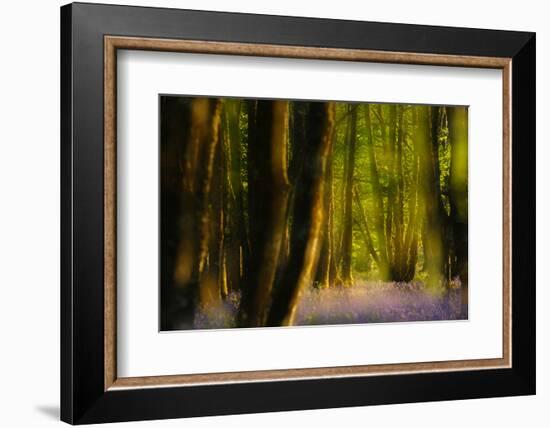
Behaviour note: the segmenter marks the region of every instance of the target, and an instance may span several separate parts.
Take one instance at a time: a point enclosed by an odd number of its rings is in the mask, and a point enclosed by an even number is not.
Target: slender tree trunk
[[[248,118],[247,129],[248,138],[247,145],[247,184],[248,231],[250,255],[255,252],[260,248],[259,232],[261,232],[261,224],[255,222],[255,219],[261,219],[262,200],[261,186],[258,184],[261,176],[259,169],[259,165],[255,164],[257,158],[261,157],[261,146],[259,142],[257,114],[258,115],[258,100],[249,100],[247,103],[247,114]],[[247,272],[251,269],[252,265],[250,258],[249,258],[246,265],[245,272]]]
[[[468,302],[468,112],[467,107],[454,107],[447,110],[448,124],[451,148],[450,195],[451,217],[456,264],[453,275],[459,276],[462,287],[462,305],[466,306]]]
[[[262,326],[265,322],[266,313],[273,286],[286,226],[286,217],[289,188],[287,173],[287,140],[288,118],[288,101],[257,101],[256,122],[253,136],[249,143],[249,156],[248,160],[249,176],[249,225],[252,245],[251,250],[247,284],[247,291],[243,296],[239,323],[246,326]]]
[[[209,243],[209,212],[208,205],[215,151],[219,141],[219,129],[221,104],[219,100],[206,98],[197,98],[192,101],[191,110],[190,132],[184,147],[181,167],[182,171],[181,182],[181,214],[179,224],[179,238],[174,276],[174,282],[177,287],[197,289],[206,263]]]
[[[224,202],[225,188],[224,183],[226,176],[225,170],[223,165],[225,164],[223,145],[218,143],[215,150],[211,187],[209,207],[210,211],[209,218],[209,225],[210,229],[209,234],[208,268],[204,278],[201,282],[201,296],[200,300],[201,304],[207,307],[216,306],[220,299],[225,299],[228,293],[225,273],[224,240],[225,218]],[[219,135],[222,135],[221,130]]]
[[[404,132],[403,117],[404,115],[402,107],[398,107],[396,112],[395,125],[395,163],[394,200],[394,205],[395,229],[394,233],[395,263],[394,272],[396,272],[396,281],[407,281],[406,269],[407,263],[407,251],[404,241],[405,230],[404,219],[404,182],[403,159]]]
[[[228,208],[228,183],[227,153],[225,149],[226,146],[222,144],[222,132],[220,129],[220,141],[219,145],[220,153],[220,170],[221,174],[220,187],[221,194],[219,198],[220,208],[220,217],[219,232],[220,235],[219,248],[220,253],[219,258],[219,288],[222,299],[227,299],[229,295],[230,291],[228,283],[227,270],[226,231],[228,228]]]
[[[295,101],[292,106],[292,112],[290,124],[290,149],[289,172],[289,179],[292,186],[295,186],[297,180],[300,174],[304,159],[304,149],[307,138],[307,117],[310,106],[309,102]]]
[[[439,144],[440,131],[445,115],[445,109],[442,107],[432,107],[430,113],[431,129],[432,154],[434,169],[434,183],[435,195],[440,222],[442,242],[441,246],[442,250],[442,264],[443,274],[442,278],[444,287],[450,284],[449,280],[450,274],[449,252],[450,248],[449,219],[444,207],[441,186],[441,167],[439,159]]]
[[[291,104],[289,120],[289,147],[287,151],[288,155],[288,172],[290,184],[291,185],[287,205],[285,229],[281,246],[281,252],[279,256],[279,263],[276,280],[279,280],[286,267],[289,255],[289,247],[290,233],[289,226],[291,222],[291,212],[290,208],[293,204],[295,196],[295,184],[300,174],[304,159],[304,148],[307,138],[306,119],[309,107],[309,102],[296,101]]]
[[[337,261],[337,252],[336,237],[334,225],[334,192],[333,188],[334,166],[334,146],[336,142],[337,135],[336,130],[336,126],[334,126],[332,132],[332,140],[329,155],[329,159],[327,159],[327,172],[326,176],[327,178],[326,183],[329,203],[328,208],[328,238],[330,241],[329,254],[329,262],[328,285],[331,286],[340,286],[342,283],[338,270]]]
[[[345,115],[344,116],[346,125],[344,130],[343,167],[339,198],[340,202],[339,219],[340,217],[339,227],[336,233],[337,238],[335,242],[335,256],[339,282],[334,285],[342,286],[343,282],[340,274],[343,251],[343,233],[345,221],[345,212],[346,182],[346,178],[348,174],[348,165],[349,161],[348,150],[350,144],[351,132],[351,106],[347,106]]]
[[[331,253],[329,269],[329,286],[341,286],[342,282],[336,261],[337,260],[336,249],[336,242],[334,226],[334,201],[335,200],[331,199],[331,203],[329,223],[329,231],[331,242]]]
[[[365,104],[365,117],[367,136],[367,156],[369,164],[369,176],[373,194],[375,214],[374,219],[374,227],[377,241],[379,257],[379,275],[382,280],[387,280],[389,277],[389,272],[388,253],[386,243],[386,235],[384,229],[384,206],[383,199],[374,147],[374,141],[372,129],[371,110],[371,106]]]
[[[369,254],[381,270],[380,259],[377,254],[373,243],[370,231],[369,222],[368,224],[367,216],[362,203],[357,186],[354,186],[354,194],[360,217],[361,231]]]
[[[418,209],[418,192],[420,171],[418,157],[415,151],[413,162],[413,166],[414,176],[413,180],[414,186],[410,190],[412,197],[409,203],[409,215],[407,228],[405,234],[404,242],[405,264],[403,278],[406,282],[410,281],[414,278],[416,269],[418,242],[418,229],[417,225]]]
[[[228,291],[236,291],[240,288],[241,282],[242,268],[246,263],[248,255],[248,240],[244,214],[243,187],[241,177],[241,138],[239,124],[241,101],[228,99],[224,102],[225,167],[227,171],[227,220],[226,251],[227,285]]]
[[[355,158],[357,134],[357,107],[353,105],[350,118],[350,131],[347,150],[347,166],[344,185],[344,213],[342,239],[342,249],[341,274],[343,285],[348,287],[353,284],[352,271],[352,265],[353,215],[352,211],[355,162]]]
[[[296,194],[293,207],[293,219],[290,242],[290,257],[281,282],[275,294],[268,318],[268,325],[292,325],[300,293],[312,281],[317,263],[320,249],[320,231],[323,220],[323,189],[326,166],[332,140],[331,136],[335,118],[335,107],[333,103],[322,103],[316,102],[311,104],[307,119],[307,132],[308,138],[304,147],[304,155],[307,160],[303,165],[300,176],[296,183]]]
[[[418,106],[418,126],[416,142],[418,151],[420,155],[422,178],[422,197],[424,208],[424,237],[423,241],[425,265],[428,275],[428,285],[433,288],[438,288],[444,284],[444,266],[445,260],[440,203],[440,188],[438,163],[434,157],[433,140],[434,135],[430,128],[433,123],[430,119],[430,106]]]
[[[333,259],[333,248],[332,229],[333,225],[332,200],[332,168],[333,159],[332,154],[336,132],[332,132],[331,139],[331,149],[327,161],[326,171],[324,179],[323,209],[325,214],[321,231],[321,238],[322,244],[319,259],[316,278],[315,282],[319,288],[327,288],[332,284],[331,279],[331,271]]]
[[[421,192],[420,183],[421,177],[420,168],[421,164],[417,147],[417,145],[413,143],[411,148],[413,152],[413,172],[414,170],[413,180],[409,189],[409,194],[413,192],[413,199],[409,200],[408,207],[409,214],[408,219],[408,225],[405,237],[405,245],[409,254],[407,270],[410,281],[415,277],[419,245],[419,239],[421,239],[422,223],[421,218],[422,210],[420,206]],[[412,134],[417,136],[416,131],[418,123],[418,114],[417,109],[411,107],[411,118]]]
[[[395,193],[396,185],[396,179],[395,142],[397,122],[396,121],[396,106],[393,104],[389,106],[389,131],[386,131],[386,126],[384,124],[382,133],[385,146],[385,152],[388,159],[388,183],[387,192],[385,232],[386,238],[386,246],[388,255],[390,279],[394,281],[400,276],[396,270],[398,249],[396,239],[394,232],[397,229],[396,224],[396,197]],[[382,107],[378,105],[380,117],[382,117]]]

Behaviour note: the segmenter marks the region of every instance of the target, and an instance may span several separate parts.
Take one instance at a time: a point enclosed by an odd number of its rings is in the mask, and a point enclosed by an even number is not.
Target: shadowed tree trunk
[[[249,143],[248,171],[249,175],[249,224],[251,239],[251,249],[246,291],[243,295],[243,300],[239,317],[242,326],[262,326],[265,322],[266,312],[273,286],[286,226],[286,217],[289,188],[287,173],[287,140],[288,118],[288,101],[258,101],[255,113],[255,125]]]
[[[413,153],[413,167],[411,173],[413,177],[409,189],[408,198],[405,197],[405,190],[403,162],[406,130],[405,125],[405,111],[403,107],[392,105],[390,109],[390,125],[389,152],[390,158],[388,198],[388,204],[391,208],[390,212],[391,218],[387,228],[386,237],[390,263],[390,279],[395,282],[410,282],[414,277],[417,254],[417,235],[416,228],[418,173],[418,162],[416,152]],[[405,226],[405,202],[406,198],[408,207],[408,222]]]
[[[282,244],[277,277],[278,281],[282,273],[285,269],[289,254],[289,226],[291,222],[291,212],[290,208],[293,204],[295,196],[295,184],[298,179],[303,164],[306,160],[304,158],[304,146],[307,139],[306,118],[308,113],[310,102],[296,101],[292,103],[289,121],[289,142],[290,146],[288,151],[289,167],[289,180],[291,185],[288,205],[287,203],[286,223],[284,236]]]
[[[161,329],[166,330],[174,329],[176,323],[184,318],[187,323],[192,321],[193,306],[194,302],[187,297],[188,288],[174,287],[174,272],[179,241],[179,222],[181,206],[181,176],[182,170],[180,166],[188,135],[188,129],[190,118],[190,100],[175,97],[161,97],[161,138],[164,144],[161,144],[161,207],[160,212],[161,256],[159,261],[161,265]]]
[[[242,271],[249,254],[247,234],[244,213],[243,188],[241,176],[241,138],[239,124],[241,101],[227,98],[224,103],[225,167],[227,171],[227,232],[225,237],[226,247],[227,291],[235,291],[240,288]]]
[[[290,139],[291,145],[289,165],[289,179],[292,186],[295,185],[300,173],[304,160],[304,148],[307,137],[307,115],[311,104],[307,102],[297,101],[293,103],[291,120],[290,123]]]
[[[455,264],[453,271],[453,276],[459,276],[462,286],[461,293],[463,306],[467,305],[468,301],[468,112],[467,107],[455,107],[451,109],[447,109],[449,133],[451,148],[451,162],[449,198],[451,208],[450,213],[453,233]]]
[[[404,282],[408,280],[405,278],[406,262],[404,243],[404,232],[403,185],[403,167],[402,163],[403,159],[403,117],[402,108],[393,105],[394,112],[392,118],[393,128],[391,141],[393,142],[392,157],[392,164],[393,168],[391,188],[393,207],[393,228],[392,232],[393,248],[392,279],[397,282]]]
[[[418,106],[418,124],[416,140],[421,166],[421,191],[424,209],[424,234],[423,245],[425,264],[425,268],[428,274],[428,287],[438,288],[444,284],[444,265],[445,261],[442,222],[440,205],[441,199],[439,168],[439,162],[435,156],[434,141],[437,137],[432,118],[437,113],[437,108],[431,108],[427,106]],[[432,111],[430,116],[430,108]]]
[[[451,247],[452,239],[450,228],[450,220],[444,206],[442,186],[441,183],[441,166],[439,158],[440,141],[439,140],[443,123],[446,119],[446,108],[433,106],[430,113],[431,127],[432,154],[434,165],[434,174],[435,196],[439,213],[439,219],[441,230],[442,272],[443,270],[442,285],[446,286],[450,286],[450,259],[449,255]]]
[[[334,249],[335,267],[334,271],[336,282],[332,284],[338,286],[342,286],[343,282],[340,274],[342,261],[343,249],[343,241],[345,218],[346,178],[348,174],[348,166],[349,160],[348,151],[351,132],[351,107],[353,106],[348,105],[344,114],[340,121],[344,121],[345,123],[343,146],[343,166],[341,183],[339,187],[339,216],[338,228],[335,232],[336,238]]]
[[[272,326],[285,325],[292,325],[300,294],[304,288],[312,282],[318,259],[320,247],[320,232],[323,219],[323,190],[327,159],[330,152],[332,130],[335,119],[335,107],[333,103],[325,103],[313,102],[310,107],[307,118],[307,138],[304,148],[304,156],[309,160],[303,164],[296,186],[293,210],[293,219],[290,238],[290,256],[281,281],[274,296],[268,319],[268,325]]]
[[[247,127],[248,140],[247,143],[247,190],[248,226],[249,247],[250,253],[259,248],[259,238],[256,232],[259,230],[260,226],[255,224],[253,220],[261,217],[261,189],[258,184],[259,176],[258,166],[254,164],[256,158],[260,155],[258,145],[257,118],[258,100],[249,100],[247,103],[247,116],[248,120]],[[251,266],[251,261],[249,257],[245,266],[245,272],[248,272]],[[248,284],[244,286],[248,289]],[[245,289],[245,295],[248,293]]]
[[[353,215],[353,193],[356,149],[357,133],[357,106],[350,106],[350,126],[348,143],[346,148],[347,160],[347,165],[344,186],[344,210],[342,238],[341,261],[341,278],[344,286],[350,287],[353,284],[352,271]]]
[[[190,295],[196,301],[196,293],[207,258],[209,242],[209,212],[208,208],[214,158],[219,139],[219,130],[221,103],[218,99],[198,98],[192,101],[191,110],[190,128],[188,137],[184,144],[181,160],[181,213],[179,223],[179,239],[174,274],[174,283],[176,287],[193,289]]]
[[[407,228],[405,233],[404,244],[404,253],[405,265],[403,275],[403,280],[409,282],[415,277],[418,249],[418,237],[419,233],[417,225],[418,221],[418,193],[420,170],[418,157],[415,151],[413,165],[414,176],[413,181],[414,185],[409,191],[412,195],[409,202],[409,215]]]
[[[209,306],[219,303],[220,299],[225,299],[228,294],[225,265],[224,239],[225,235],[225,199],[226,189],[225,184],[226,178],[224,149],[222,144],[217,144],[215,151],[210,192],[209,197],[209,224],[210,228],[209,235],[208,264],[208,268],[201,282],[201,295],[200,300],[201,304]],[[220,129],[219,133],[220,137],[223,133]]]

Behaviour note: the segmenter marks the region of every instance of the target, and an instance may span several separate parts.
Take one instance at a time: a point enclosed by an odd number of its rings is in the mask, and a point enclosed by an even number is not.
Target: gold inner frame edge
[[[511,58],[432,54],[278,45],[112,36],[104,36],[104,390],[231,383],[292,380],[322,378],[357,377],[363,376],[507,368],[511,367],[511,316],[511,209],[511,191],[512,177],[511,154],[511,82],[512,75]],[[253,371],[117,378],[116,355],[116,229],[117,225],[116,210],[116,95],[117,79],[116,66],[118,49],[271,57],[427,65],[502,69],[503,75],[503,326],[503,349],[502,358],[371,365]]]

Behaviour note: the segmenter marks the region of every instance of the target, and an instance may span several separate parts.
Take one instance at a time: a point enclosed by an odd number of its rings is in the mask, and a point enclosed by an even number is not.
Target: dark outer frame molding
[[[307,409],[535,394],[535,33],[273,16],[75,3],[61,7],[61,420],[75,424]],[[301,380],[118,390],[104,390],[104,243],[103,60],[105,35],[356,49],[434,54],[512,58],[512,215],[512,367],[504,369]]]

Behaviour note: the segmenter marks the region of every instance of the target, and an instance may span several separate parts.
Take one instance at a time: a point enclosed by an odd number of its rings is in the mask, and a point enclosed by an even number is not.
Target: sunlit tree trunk
[[[467,107],[454,107],[447,110],[449,133],[451,148],[450,193],[451,218],[453,231],[455,259],[455,265],[453,275],[459,276],[462,286],[462,304],[467,306],[468,300],[468,112]]]
[[[328,234],[330,242],[330,252],[329,263],[328,282],[329,286],[340,286],[342,283],[339,272],[337,263],[338,259],[337,248],[337,241],[335,227],[334,181],[334,148],[337,138],[336,123],[332,130],[332,139],[329,154],[329,159],[327,159],[327,171],[326,175],[327,179],[327,189],[329,202],[328,207]]]
[[[208,255],[209,239],[209,211],[208,207],[214,159],[214,155],[219,141],[219,130],[221,103],[218,99],[197,98],[192,101],[189,134],[182,151],[181,162],[181,213],[179,223],[179,238],[174,275],[175,287],[196,289],[199,285]]]
[[[329,155],[332,140],[331,136],[335,118],[335,107],[333,103],[322,103],[316,102],[311,104],[307,118],[307,139],[304,148],[304,156],[308,161],[304,163],[296,184],[290,240],[290,256],[280,284],[275,293],[268,318],[268,325],[274,326],[281,325],[292,325],[298,301],[302,290],[312,282],[318,259],[320,248],[320,233],[323,220],[323,190],[327,159]]]
[[[249,142],[248,162],[249,176],[249,225],[251,237],[251,249],[246,292],[243,296],[239,323],[246,326],[263,326],[273,286],[286,226],[286,217],[289,188],[287,173],[287,141],[288,119],[288,101],[257,101],[255,127],[253,135]]]
[[[333,269],[333,225],[332,198],[333,152],[334,141],[336,137],[335,132],[332,132],[331,139],[332,137],[331,148],[327,161],[326,171],[324,179],[323,202],[324,218],[321,230],[321,239],[322,243],[315,282],[319,288],[327,288],[332,284],[331,279],[331,269]]]
[[[209,242],[207,271],[203,275],[204,278],[201,282],[201,304],[208,306],[212,306],[219,302],[220,298],[226,299],[228,293],[226,276],[224,246],[225,228],[225,196],[226,190],[225,186],[226,172],[224,167],[225,159],[224,152],[222,144],[217,144],[215,151],[214,161],[212,175],[211,190],[209,196],[209,225],[210,229],[209,234]],[[222,133],[220,130],[219,134],[221,137]]]
[[[330,250],[329,269],[329,286],[337,285],[341,285],[342,281],[339,274],[337,263],[336,244],[336,240],[334,222],[334,191],[331,185],[330,192],[329,225],[329,235],[331,242]],[[333,170],[331,167],[331,176],[333,176]]]

